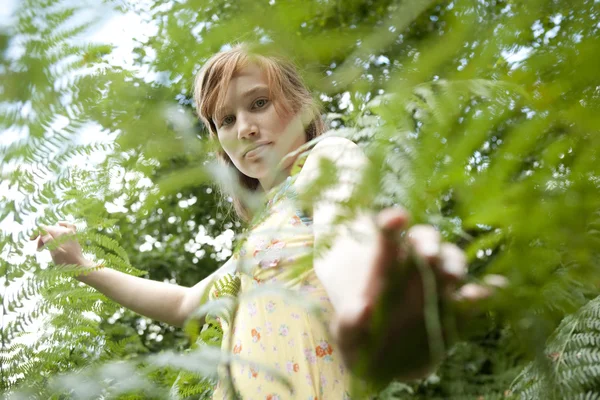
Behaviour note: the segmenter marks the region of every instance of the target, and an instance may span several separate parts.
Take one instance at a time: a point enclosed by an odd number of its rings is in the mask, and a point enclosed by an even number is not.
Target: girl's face
[[[300,117],[289,113],[277,112],[274,102],[282,100],[270,98],[267,78],[261,69],[257,65],[250,64],[238,71],[230,81],[224,100],[223,108],[215,110],[213,121],[217,129],[218,138],[224,150],[238,170],[248,176],[259,180],[263,188],[267,191],[274,183],[275,175],[281,173],[276,168],[285,155],[295,150],[306,142],[304,128]],[[289,160],[286,164],[281,166],[283,170],[287,172],[293,160]]]

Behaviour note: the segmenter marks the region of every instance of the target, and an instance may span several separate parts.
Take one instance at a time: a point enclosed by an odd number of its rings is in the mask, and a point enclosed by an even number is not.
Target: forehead
[[[227,83],[225,92],[223,98],[224,103],[232,101],[239,97],[244,96],[249,90],[256,89],[270,89],[270,83],[267,75],[262,68],[254,64],[249,64],[240,68],[232,75],[231,80]]]

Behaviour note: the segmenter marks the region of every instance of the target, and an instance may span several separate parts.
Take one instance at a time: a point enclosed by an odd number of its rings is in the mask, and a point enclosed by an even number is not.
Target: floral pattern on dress
[[[253,227],[237,254],[244,267],[240,274],[242,294],[271,285],[285,288],[289,294],[284,296],[266,291],[254,296],[241,296],[233,328],[224,327],[223,350],[250,362],[233,362],[230,368],[235,392],[243,399],[297,399],[304,400],[313,399],[342,400],[350,387],[350,375],[346,371],[335,344],[330,338],[326,322],[333,318],[333,308],[323,287],[312,268],[301,270],[295,267],[300,260],[312,257],[314,238],[310,219],[296,209],[293,200],[293,179],[289,179],[282,185],[283,191],[270,199],[268,205],[268,217]],[[230,398],[223,384],[218,384],[212,399],[224,400]],[[227,379],[225,367],[219,370],[221,380]],[[317,308],[323,311],[319,317],[310,310]],[[281,382],[283,377],[291,384],[291,390]]]

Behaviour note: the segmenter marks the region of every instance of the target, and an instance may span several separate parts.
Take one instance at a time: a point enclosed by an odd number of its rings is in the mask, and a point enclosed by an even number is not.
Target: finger
[[[74,224],[70,223],[67,221],[60,221],[59,220],[58,225],[69,229],[73,231],[74,232],[78,231],[77,230],[76,226]]]
[[[55,226],[50,226],[42,225],[41,227],[49,234],[54,238],[56,238],[61,235],[66,233],[70,233],[70,231],[64,227],[63,226],[53,225]]]
[[[378,295],[381,291],[385,281],[388,276],[389,269],[395,266],[400,241],[399,234],[408,222],[408,213],[403,209],[399,207],[390,207],[378,212],[374,220],[375,224],[379,230],[376,240],[377,246],[376,256],[369,274],[364,294],[365,298],[369,304],[377,299]]]
[[[454,282],[458,282],[464,278],[467,272],[467,261],[464,253],[457,245],[450,243],[442,243],[440,247],[440,251],[439,255],[440,259],[440,265],[439,272],[443,275],[441,276]]]
[[[500,289],[505,288],[508,286],[509,282],[507,278],[501,275],[493,274],[491,274],[484,277],[483,280],[485,284],[493,288],[498,288]]]
[[[53,240],[53,237],[51,235],[47,234],[45,235],[40,236],[37,245],[37,250],[39,251],[48,243]]]
[[[439,256],[439,262],[433,268],[437,277],[440,287],[440,292],[446,298],[452,299],[460,282],[463,280],[467,272],[467,266],[466,257],[461,249],[456,245],[449,243],[442,243],[441,246]]]
[[[483,278],[484,284],[469,283],[463,286],[452,296],[455,301],[455,305],[463,309],[463,316],[474,316],[482,313],[482,311],[480,303],[489,299],[496,295],[498,291],[507,286],[509,282],[504,276],[498,275],[489,275]]]
[[[438,261],[441,248],[441,236],[437,230],[429,225],[414,225],[408,232],[408,243],[414,248],[416,255],[425,258],[428,262],[433,263]]]
[[[49,234],[50,235],[53,237],[58,235],[58,233],[56,229],[57,228],[53,226],[41,225],[40,224],[40,228],[42,228],[43,232],[41,232],[45,235]]]
[[[402,229],[406,226],[409,220],[409,215],[407,211],[402,208],[398,207],[391,207],[383,210],[378,213],[376,218],[376,222],[379,228],[384,231],[394,231]]]
[[[36,239],[40,236],[40,233],[38,229],[35,229],[29,237],[29,240],[32,241]]]
[[[493,288],[486,286],[478,284],[473,283],[469,283],[461,287],[457,292],[455,296],[457,301],[461,301],[465,302],[474,303],[491,297],[494,292]]]

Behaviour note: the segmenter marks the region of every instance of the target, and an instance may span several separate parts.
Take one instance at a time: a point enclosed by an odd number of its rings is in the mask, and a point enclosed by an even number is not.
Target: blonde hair
[[[324,123],[320,115],[320,109],[292,63],[275,55],[260,54],[252,50],[248,44],[239,44],[228,50],[220,52],[209,59],[196,76],[194,86],[194,98],[197,112],[201,120],[209,131],[210,137],[218,141],[217,130],[212,118],[216,110],[222,107],[225,95],[230,81],[237,71],[251,63],[258,65],[266,75],[271,97],[278,112],[296,114],[300,112],[306,112],[310,117],[310,122],[305,130],[307,142],[322,134],[324,130]],[[242,187],[250,191],[260,190],[259,180],[250,177],[237,170],[225,152],[221,148],[217,154],[218,159],[235,169],[239,183]],[[252,218],[252,212],[242,198],[234,192],[229,194],[233,200],[233,205],[238,217],[248,223]]]

